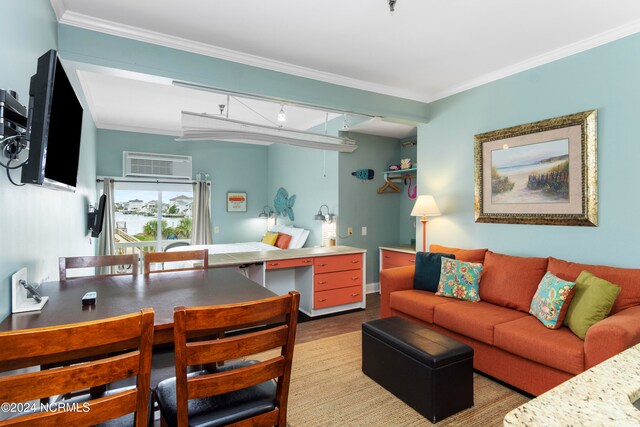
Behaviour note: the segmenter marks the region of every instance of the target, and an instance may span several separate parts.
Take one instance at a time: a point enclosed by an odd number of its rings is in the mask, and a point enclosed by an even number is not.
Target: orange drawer
[[[415,265],[415,261],[416,255],[407,253],[391,251],[386,250],[382,250],[381,253],[383,269],[387,268],[391,268],[400,266]],[[387,267],[387,265],[393,265],[392,266]]]
[[[362,269],[362,254],[351,254],[347,255],[327,256],[316,257],[314,260],[314,271],[316,274],[323,273],[358,269]]]
[[[362,285],[362,269],[355,270],[320,274],[316,274],[314,278],[314,292],[323,291],[340,288],[351,287],[355,285]]]
[[[287,268],[291,268],[305,266],[311,266],[313,263],[313,258],[301,258],[297,259],[291,259],[272,261],[266,261],[266,270],[270,270]]]
[[[392,264],[383,260],[382,264],[382,268],[383,270],[392,268],[403,267],[400,265]]]
[[[362,300],[362,285],[358,286],[355,286],[318,292],[314,292],[314,309],[318,309],[336,306],[345,304],[361,302]]]

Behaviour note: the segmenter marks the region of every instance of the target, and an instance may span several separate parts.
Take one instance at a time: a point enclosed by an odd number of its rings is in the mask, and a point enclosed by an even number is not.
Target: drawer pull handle
[[[391,257],[392,256],[385,255],[384,258],[386,259],[390,259]]]
[[[319,299],[319,302],[324,302],[328,300],[325,298],[321,298],[323,299]]]
[[[320,281],[319,284],[323,285],[321,284],[326,284],[329,282],[325,281]]]
[[[308,263],[312,262],[312,260],[306,259],[301,261],[304,263]]]
[[[357,276],[352,276],[351,279],[354,280],[354,281],[359,279],[359,277]]]
[[[269,263],[270,266],[276,266],[280,264],[277,263]]]
[[[358,293],[354,293],[350,295],[353,297],[355,297],[361,295]]]
[[[361,262],[358,260],[355,260],[351,261],[351,263],[355,264]]]
[[[317,265],[320,267],[323,267],[328,265],[324,263],[323,263]]]
[[[415,263],[415,259],[409,259],[408,261],[412,263]]]

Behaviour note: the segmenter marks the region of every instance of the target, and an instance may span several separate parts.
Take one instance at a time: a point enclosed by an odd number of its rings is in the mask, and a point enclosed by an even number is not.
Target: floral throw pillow
[[[561,327],[572,298],[574,293],[575,282],[570,282],[560,279],[548,271],[539,284],[531,303],[529,312],[542,322],[548,329],[557,329]]]
[[[448,297],[475,302],[480,301],[479,292],[479,279],[483,266],[479,263],[470,263],[443,257],[441,263],[441,268],[440,279],[436,295]]]

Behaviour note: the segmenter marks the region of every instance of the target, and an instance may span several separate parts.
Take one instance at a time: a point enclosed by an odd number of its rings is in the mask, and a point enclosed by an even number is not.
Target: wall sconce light
[[[273,209],[266,205],[265,205],[261,213],[259,213],[258,217],[261,218],[267,218],[265,219],[273,218],[275,215],[275,211],[274,213]]]
[[[334,221],[335,215],[329,212],[329,208],[326,204],[322,204],[318,212],[313,218],[315,220],[323,221],[327,223],[331,223]],[[322,214],[322,208],[325,207],[327,212],[326,214]]]

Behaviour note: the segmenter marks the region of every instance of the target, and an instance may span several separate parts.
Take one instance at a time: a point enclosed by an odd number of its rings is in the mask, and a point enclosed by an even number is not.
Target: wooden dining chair
[[[128,254],[124,255],[105,255],[95,256],[73,257],[59,257],[59,274],[60,280],[67,280],[67,270],[75,268],[105,267],[112,266],[127,266],[131,265],[131,271],[126,273],[108,274],[110,276],[130,274],[134,276],[138,274],[138,254]]]
[[[286,426],[287,405],[300,293],[293,291],[286,295],[252,302],[226,305],[188,308],[178,306],[174,310],[175,362],[176,377],[161,382],[156,389],[156,395],[163,425],[176,426],[220,425],[267,426]],[[263,361],[244,361],[215,366],[221,362],[229,361],[278,348],[269,358]],[[189,339],[214,328],[221,332],[220,339],[201,340],[201,338]],[[208,369],[187,374],[189,366],[206,365]],[[261,328],[246,328],[257,325]],[[225,336],[226,331],[235,331]]]
[[[62,366],[55,369],[36,371],[31,370],[12,372],[0,377],[0,402],[22,403],[53,396],[62,395],[136,376],[136,386],[123,389],[112,390],[94,398],[87,393],[43,407],[24,406],[21,415],[1,421],[0,425],[44,425],[87,426],[101,423],[123,425],[146,426],[149,420],[150,393],[149,382],[153,338],[154,314],[153,309],[143,309],[138,313],[88,322],[0,333],[0,373],[52,363]]]
[[[144,274],[156,273],[165,271],[178,271],[204,269],[208,269],[208,249],[183,251],[165,252],[146,252],[144,255]],[[162,263],[162,268],[157,270],[151,270],[151,264]],[[189,261],[196,261],[196,264],[188,264]],[[188,265],[192,265],[190,268]]]

